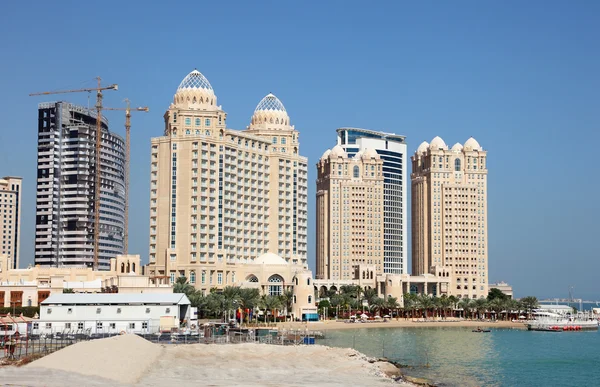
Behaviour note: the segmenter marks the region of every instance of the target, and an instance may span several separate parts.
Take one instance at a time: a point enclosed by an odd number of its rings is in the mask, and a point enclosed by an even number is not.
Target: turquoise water
[[[361,329],[326,331],[326,338],[317,343],[337,347],[352,347],[368,356],[383,357],[411,366],[403,370],[408,375],[426,378],[442,386],[600,386],[600,333],[596,331],[590,332],[534,332],[517,329],[491,329],[491,333],[473,333],[470,328],[441,328],[403,328]]]

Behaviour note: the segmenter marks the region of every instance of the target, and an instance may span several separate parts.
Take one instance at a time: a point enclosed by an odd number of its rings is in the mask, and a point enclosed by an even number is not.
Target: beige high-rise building
[[[307,258],[307,159],[299,155],[299,137],[281,101],[272,94],[268,94],[256,107],[249,126],[243,131],[227,129],[226,124],[227,115],[217,103],[217,98],[211,85],[201,73],[195,70],[185,77],[176,91],[173,102],[164,115],[165,127],[164,136],[151,139],[150,251],[148,268],[151,276],[169,278],[171,283],[179,276],[189,277],[192,272],[210,276],[212,286],[236,283],[236,264],[251,263],[265,253],[275,253],[291,264],[305,265]]]
[[[441,266],[451,270],[450,294],[463,298],[477,298],[486,297],[488,293],[487,206],[487,154],[475,139],[469,138],[464,145],[457,143],[450,149],[440,137],[435,137],[430,144],[423,142],[412,157],[412,265],[413,275],[421,275],[430,272],[434,266]]]
[[[15,269],[19,267],[20,243],[21,207],[21,192],[22,178],[18,177],[5,177],[0,179],[0,224],[2,228],[2,236],[0,254],[9,256],[12,264],[10,268]]]
[[[350,159],[346,152],[339,144],[331,150],[326,150],[317,165],[318,172],[316,202],[317,214],[316,244],[317,249],[316,264],[316,279],[350,280],[356,279],[358,265],[372,265],[375,269],[375,275],[383,273],[384,254],[383,225],[383,182],[383,162],[375,150],[370,148],[359,152]]]

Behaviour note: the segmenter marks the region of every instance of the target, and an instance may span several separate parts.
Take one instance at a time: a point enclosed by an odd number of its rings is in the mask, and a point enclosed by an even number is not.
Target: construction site
[[[96,103],[94,108],[87,108],[62,101],[40,103],[38,107],[38,142],[35,265],[58,267],[90,267],[96,270],[109,270],[111,258],[128,252],[129,179],[131,111],[148,112],[148,107],[131,108],[127,98],[125,107],[107,107],[103,105],[103,90],[118,90],[118,85],[101,86],[101,77],[97,77],[97,87],[33,93],[29,96],[40,96],[73,93],[96,92]],[[109,123],[102,113],[107,110],[125,111],[125,139],[109,130]]]

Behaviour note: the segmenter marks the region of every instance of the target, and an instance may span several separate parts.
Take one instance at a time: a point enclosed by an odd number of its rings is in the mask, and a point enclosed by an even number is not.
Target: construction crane
[[[131,111],[149,112],[149,107],[143,107],[131,108],[129,99],[125,99],[126,104],[126,108],[104,108],[104,110],[114,110],[125,111],[126,146],[125,159],[125,214],[124,237],[124,253],[128,255],[128,236],[129,214],[129,195],[130,173],[130,134],[131,122],[130,124]]]
[[[98,270],[100,229],[100,211],[101,179],[101,141],[102,135],[101,126],[101,122],[103,106],[102,103],[103,97],[102,90],[118,90],[118,84],[113,84],[106,86],[101,86],[101,77],[96,77],[97,83],[97,87],[68,90],[52,91],[33,93],[29,94],[29,96],[49,95],[58,94],[82,92],[96,92],[96,104],[95,106],[97,115],[96,119],[95,148],[95,164],[96,172],[94,200],[94,250],[93,269]]]

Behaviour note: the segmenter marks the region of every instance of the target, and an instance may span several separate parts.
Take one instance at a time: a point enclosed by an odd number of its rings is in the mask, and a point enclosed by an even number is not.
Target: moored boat
[[[598,331],[598,320],[591,318],[584,314],[580,314],[575,316],[567,315],[564,316],[551,313],[544,313],[544,315],[538,316],[537,320],[530,321],[527,325],[528,330],[535,331],[549,331],[553,332],[576,331]]]

